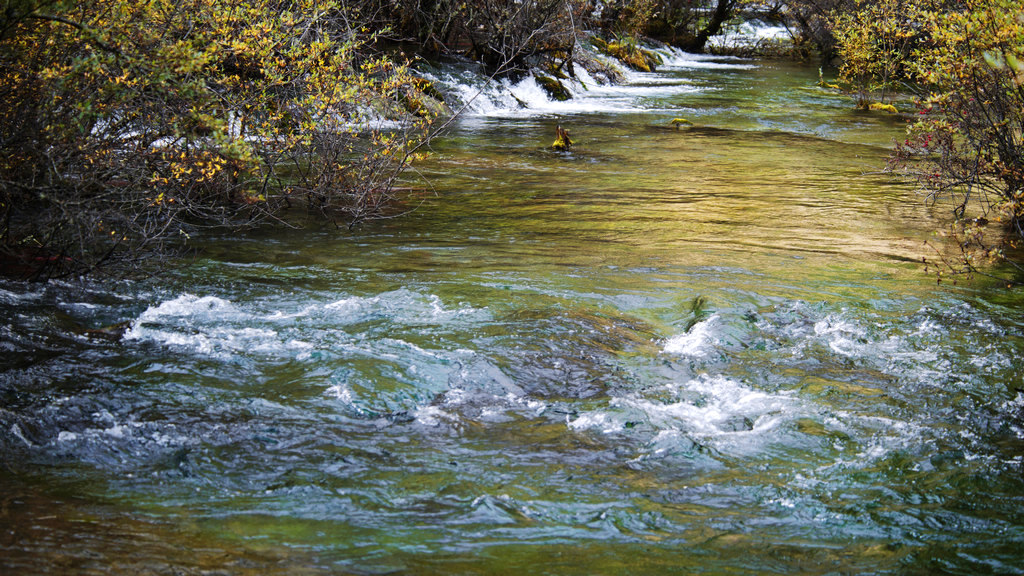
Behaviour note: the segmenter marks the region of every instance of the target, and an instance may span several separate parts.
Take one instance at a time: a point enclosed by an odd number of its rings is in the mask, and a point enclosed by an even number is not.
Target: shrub
[[[330,0],[92,0],[16,0],[0,19],[0,259],[6,271],[37,279],[85,273],[119,262],[121,270],[147,256],[183,247],[196,229],[206,226],[243,227],[282,217],[286,208],[300,203],[338,220],[355,221],[380,213],[409,154],[432,122],[431,114],[405,115],[392,103],[421,92],[405,65],[368,50],[375,34],[357,24],[342,2]],[[402,120],[399,129],[382,129],[381,117]]]
[[[1024,265],[1019,249],[1024,238],[1024,61],[1024,16],[1014,0],[956,0],[922,12],[920,21],[923,40],[912,53],[912,75],[920,87],[919,114],[907,138],[897,149],[893,167],[915,178],[931,198],[950,200],[954,208],[953,236],[958,242],[960,256],[947,262],[955,271],[976,272],[983,261],[994,259],[1021,270]]]

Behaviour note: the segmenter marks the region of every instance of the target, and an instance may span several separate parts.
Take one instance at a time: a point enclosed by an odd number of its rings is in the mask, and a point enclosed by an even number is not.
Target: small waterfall
[[[462,62],[422,71],[424,76],[439,86],[449,97],[449,105],[468,117],[516,118],[580,114],[666,111],[663,104],[656,103],[656,98],[701,91],[683,76],[672,72],[691,70],[738,69],[755,68],[754,64],[738,58],[690,54],[671,47],[662,47],[655,50],[664,62],[656,73],[635,72],[602,57],[603,63],[620,71],[623,82],[616,84],[597,78],[580,65],[575,66],[575,76],[561,81],[572,97],[567,101],[557,101],[551,97],[532,73],[517,81],[488,77],[478,66]]]

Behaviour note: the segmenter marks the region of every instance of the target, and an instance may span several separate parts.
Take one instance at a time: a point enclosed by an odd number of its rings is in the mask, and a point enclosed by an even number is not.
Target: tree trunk
[[[700,30],[695,37],[684,42],[680,47],[684,50],[695,53],[701,53],[705,52],[706,44],[710,37],[716,35],[720,32],[722,27],[733,15],[737,4],[737,0],[717,0],[716,8],[711,18],[702,30]]]

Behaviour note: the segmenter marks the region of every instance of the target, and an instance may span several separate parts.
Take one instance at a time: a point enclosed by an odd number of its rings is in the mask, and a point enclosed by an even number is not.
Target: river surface
[[[1020,573],[1024,568],[1024,315],[1021,295],[981,280],[962,286],[938,285],[922,264],[949,209],[926,204],[914,190],[879,172],[903,119],[853,111],[849,99],[816,87],[818,69],[784,63],[698,58],[671,52],[658,74],[633,74],[624,86],[576,85],[570,103],[547,102],[532,81],[486,90],[408,178],[414,193],[400,217],[341,231],[316,228],[204,239],[210,247],[192,264],[154,281],[114,285],[0,283],[0,571],[10,574],[675,574]],[[80,331],[126,321],[131,325],[121,341],[89,339]],[[452,69],[436,73],[451,92],[471,93],[471,75]],[[560,123],[577,143],[571,153],[548,150]],[[678,116],[695,124],[674,129]]]

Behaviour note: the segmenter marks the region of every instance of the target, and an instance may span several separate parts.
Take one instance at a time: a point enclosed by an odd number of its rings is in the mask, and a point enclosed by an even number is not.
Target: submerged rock
[[[0,448],[8,451],[15,447],[19,448],[40,446],[46,444],[49,440],[48,436],[42,428],[41,423],[32,418],[0,407]]]
[[[530,397],[548,400],[577,400],[607,396],[610,389],[629,387],[631,375],[619,365],[622,358],[634,355],[653,356],[657,351],[654,328],[637,318],[623,315],[605,315],[582,309],[575,308],[566,310],[545,309],[532,311],[524,310],[504,320],[538,335],[555,334],[554,338],[548,337],[526,338],[507,349],[504,357],[496,360],[496,364],[502,375],[508,379],[506,386],[515,386],[517,391]]]
[[[85,329],[82,334],[91,339],[96,339],[114,342],[121,340],[124,335],[131,326],[131,321],[124,321],[115,324],[95,329]]]
[[[754,422],[747,416],[741,414],[737,414],[729,417],[722,422],[720,426],[720,429],[725,432],[743,432],[753,430],[754,426]]]
[[[109,325],[102,326],[98,328],[88,328],[76,319],[64,312],[59,311],[54,314],[56,322],[65,330],[73,334],[95,340],[103,340],[111,342],[116,342],[121,340],[124,335],[131,326],[131,321],[124,321]]]

